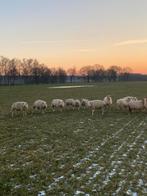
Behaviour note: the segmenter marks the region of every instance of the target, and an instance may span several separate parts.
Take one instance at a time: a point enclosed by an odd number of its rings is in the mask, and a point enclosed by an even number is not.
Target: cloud
[[[57,43],[57,44],[60,43],[70,42],[68,43],[73,42],[84,42],[87,40],[39,40],[31,41],[27,40],[29,41],[21,41],[20,44],[50,44],[54,43],[52,44]]]
[[[113,45],[118,46],[123,46],[127,45],[140,44],[146,44],[147,43],[147,39],[143,39],[137,40],[138,39],[134,40],[129,40],[121,42],[116,43]]]

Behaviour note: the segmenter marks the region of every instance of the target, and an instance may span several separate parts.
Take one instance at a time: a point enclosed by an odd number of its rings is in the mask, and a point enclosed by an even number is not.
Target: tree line
[[[70,68],[71,69],[66,70],[60,67],[56,68],[50,68],[44,64],[41,64],[38,60],[34,59],[25,59],[25,58],[21,60],[15,58],[11,59],[1,56],[0,59],[0,77],[4,82],[4,83],[9,85],[11,84],[15,84],[15,81],[19,79],[23,79],[24,83],[33,83],[37,84],[42,83],[63,83],[67,82],[67,78],[69,82],[74,82],[76,78],[80,78],[82,81],[89,82],[118,81],[123,80],[121,81],[126,81],[128,80],[132,70],[128,67],[123,68],[119,66],[115,65],[109,67],[109,68],[105,69],[103,65],[99,65],[99,64],[84,66],[78,70],[74,67]]]

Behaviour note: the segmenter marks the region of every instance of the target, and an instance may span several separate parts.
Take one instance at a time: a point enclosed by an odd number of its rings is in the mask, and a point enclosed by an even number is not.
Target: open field
[[[147,96],[147,82],[128,83],[103,83],[97,84],[91,87],[79,88],[62,88],[58,89],[48,88],[49,85],[5,87],[0,87],[0,195],[39,195],[57,195],[120,195],[147,195],[147,112],[137,112],[130,115],[126,112],[118,111],[113,108],[102,117],[98,110],[93,117],[88,110],[55,112],[49,110],[44,114],[30,114],[23,118],[19,116],[13,119],[10,116],[9,111],[11,104],[15,101],[22,100],[27,101],[31,105],[35,99],[45,99],[49,104],[52,98],[59,98],[63,99],[72,97],[79,98],[102,99],[105,95],[110,94],[114,100],[125,95],[133,95],[139,98]]]

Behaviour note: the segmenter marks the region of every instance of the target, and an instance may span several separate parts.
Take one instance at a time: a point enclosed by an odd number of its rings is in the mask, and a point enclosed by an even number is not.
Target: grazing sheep
[[[70,99],[66,99],[65,102],[66,108],[70,109],[71,108],[74,110],[76,108],[79,110],[81,106],[81,104],[80,100],[71,98]]]
[[[128,109],[128,103],[132,100],[133,101],[137,101],[137,98],[135,97],[129,96],[124,97],[119,99],[117,99],[116,103],[118,108],[121,109]]]
[[[104,97],[103,101],[105,101],[107,107],[110,107],[108,106],[112,105],[113,101],[112,103],[112,97],[110,95],[106,95],[108,96]]]
[[[47,109],[47,105],[46,101],[40,100],[36,100],[33,105],[33,109],[36,111],[41,111],[42,113]]]
[[[26,115],[29,107],[27,102],[16,102],[12,104],[11,108],[11,112],[12,118],[16,112],[22,112],[23,116]]]
[[[61,99],[53,99],[51,103],[51,107],[53,110],[54,111],[56,109],[60,109],[62,111],[65,105],[64,101]]]
[[[78,109],[79,110],[81,106],[81,104],[80,100],[76,99],[74,101],[74,107]]]
[[[112,100],[111,96],[107,96],[102,100],[93,100],[88,102],[88,107],[91,108],[92,112],[92,116],[93,115],[96,109],[101,109],[102,113],[103,116],[104,112],[104,109],[108,106],[112,104]]]
[[[144,100],[131,100],[128,104],[129,111],[132,112],[134,110],[140,110],[147,109],[147,98],[142,99]]]
[[[134,101],[138,100],[137,97],[130,96],[126,96],[126,97],[121,98],[123,99],[130,100],[134,100]]]
[[[84,109],[88,107],[88,104],[89,100],[87,99],[82,99],[81,101],[81,105]]]
[[[67,99],[66,98],[65,103],[66,108],[70,109],[71,107],[74,111],[75,101],[73,98],[69,98],[71,99]]]

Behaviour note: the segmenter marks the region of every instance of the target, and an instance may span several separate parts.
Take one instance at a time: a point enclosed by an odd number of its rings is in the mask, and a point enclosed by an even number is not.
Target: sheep
[[[74,107],[78,109],[79,110],[81,106],[81,104],[80,100],[76,99],[74,101]]]
[[[128,104],[128,106],[130,113],[134,110],[140,110],[147,109],[147,98],[143,98],[142,100],[131,100]]]
[[[65,104],[66,108],[70,109],[71,107],[74,111],[75,104],[75,100],[72,98],[67,99],[65,100]]]
[[[88,101],[90,100],[86,99],[82,99],[81,101],[81,105],[84,109],[88,107]]]
[[[102,100],[92,100],[88,102],[88,107],[91,108],[92,112],[92,117],[94,115],[95,109],[101,109],[102,113],[103,116],[104,114],[104,109],[108,106],[112,104],[112,100],[111,96],[107,96]]]
[[[56,109],[60,109],[62,111],[65,105],[64,101],[61,99],[53,99],[51,103],[51,107],[53,110],[54,111]]]
[[[133,101],[137,101],[137,98],[135,97],[129,96],[124,97],[119,99],[117,99],[116,103],[118,108],[121,109],[128,109],[128,103],[132,100]]]
[[[106,103],[106,107],[110,107],[108,106],[112,105],[113,101],[112,102],[112,97],[110,95],[106,95],[108,96],[104,97],[103,101],[107,102]]]
[[[66,99],[65,102],[65,104],[68,109],[72,108],[74,111],[75,108],[79,110],[81,106],[81,104],[80,100],[71,98],[70,99]]]
[[[12,118],[16,112],[22,112],[22,113],[24,117],[27,113],[29,107],[27,102],[22,101],[20,102],[14,102],[11,107],[11,112]]]
[[[37,111],[37,110],[42,112],[43,113],[47,108],[48,107],[46,101],[42,100],[36,100],[33,105],[33,109]]]
[[[122,98],[123,99],[134,100],[134,101],[138,100],[137,97],[130,96],[127,96]]]

